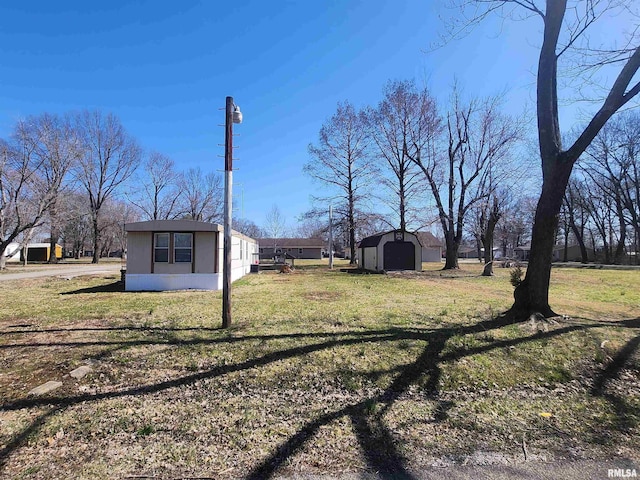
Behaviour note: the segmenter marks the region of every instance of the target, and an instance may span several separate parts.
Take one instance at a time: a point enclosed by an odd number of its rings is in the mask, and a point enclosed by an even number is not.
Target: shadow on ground
[[[115,281],[107,284],[84,288],[66,292],[61,293],[61,295],[71,295],[75,294],[96,293],[124,292],[124,284],[120,281]]]
[[[439,401],[438,387],[441,375],[441,365],[468,356],[501,348],[515,346],[539,339],[552,338],[572,332],[602,326],[596,322],[568,324],[547,332],[543,331],[513,339],[492,341],[485,345],[451,351],[445,349],[448,340],[455,335],[463,335],[490,331],[514,323],[509,317],[501,316],[468,326],[428,329],[398,328],[370,331],[356,331],[317,333],[303,333],[240,337],[236,331],[234,337],[157,340],[66,342],[45,344],[39,343],[19,343],[1,345],[4,350],[13,348],[76,347],[98,345],[113,346],[116,350],[144,344],[175,345],[227,343],[291,338],[313,342],[273,352],[237,363],[217,366],[208,370],[157,383],[102,393],[21,399],[4,403],[0,409],[10,411],[34,408],[49,408],[0,450],[0,468],[8,461],[9,457],[42,428],[50,416],[76,404],[120,397],[145,395],[263,366],[335,347],[402,340],[418,340],[426,342],[426,346],[412,363],[395,369],[395,378],[382,393],[324,414],[307,422],[296,432],[276,447],[274,452],[262,459],[257,467],[245,476],[249,479],[263,479],[273,477],[289,459],[304,447],[322,427],[340,418],[348,418],[370,470],[377,472],[380,478],[413,478],[397,440],[385,424],[383,417],[397,399],[422,377],[429,379],[422,388],[438,403],[436,421],[444,421],[453,404],[449,401]],[[632,417],[629,404],[615,394],[607,392],[605,384],[618,375],[640,345],[640,334],[628,342],[595,380],[591,395],[606,398],[614,406],[621,428],[629,428],[628,419]],[[148,329],[171,333],[172,329],[137,327],[116,327],[118,328],[29,330],[9,331],[2,334],[20,333],[28,335],[34,333],[68,331]],[[640,328],[640,318],[607,323],[609,327]],[[190,328],[174,330],[199,330]]]

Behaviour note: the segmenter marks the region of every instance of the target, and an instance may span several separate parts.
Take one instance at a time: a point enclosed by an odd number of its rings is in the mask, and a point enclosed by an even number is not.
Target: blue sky
[[[390,79],[414,78],[429,85],[435,95],[445,102],[455,77],[467,94],[486,95],[506,91],[512,113],[520,113],[527,102],[533,106],[534,73],[540,25],[532,23],[499,23],[496,19],[482,25],[465,38],[431,52],[429,47],[444,30],[438,15],[449,15],[439,1],[398,0],[268,1],[205,2],[144,0],[99,2],[4,2],[0,8],[0,137],[6,137],[17,119],[33,114],[96,109],[115,113],[145,149],[162,152],[173,158],[180,169],[200,166],[204,171],[223,170],[222,147],[225,97],[230,94],[243,111],[244,123],[235,127],[236,158],[234,178],[236,198],[242,194],[244,216],[260,225],[274,203],[294,226],[296,216],[310,208],[309,195],[320,187],[302,174],[302,166],[307,160],[307,144],[315,142],[322,123],[334,113],[338,101],[348,100],[358,107],[379,102],[383,85]]]

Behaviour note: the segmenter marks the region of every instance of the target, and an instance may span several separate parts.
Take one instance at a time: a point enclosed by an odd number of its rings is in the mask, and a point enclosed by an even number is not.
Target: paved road
[[[617,461],[600,462],[591,460],[587,460],[552,462],[529,462],[511,465],[463,466],[457,465],[444,468],[440,467],[435,467],[418,472],[409,472],[401,474],[366,473],[333,475],[296,475],[275,477],[279,480],[446,480],[568,480],[605,480],[611,478],[627,478],[631,479],[640,478],[640,468],[637,462],[624,458]]]
[[[53,265],[42,265],[42,268],[34,267],[39,269],[32,271],[24,271],[16,273],[0,273],[0,282],[3,281],[47,277],[58,277],[71,278],[83,275],[89,275],[119,272],[121,267],[120,263],[115,263],[111,262],[102,264],[85,264],[73,265],[69,264]]]

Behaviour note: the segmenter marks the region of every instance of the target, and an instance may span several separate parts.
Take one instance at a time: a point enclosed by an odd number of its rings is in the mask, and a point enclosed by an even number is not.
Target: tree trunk
[[[623,264],[625,259],[626,234],[627,224],[624,215],[624,209],[621,204],[620,200],[616,200],[616,208],[618,217],[619,225],[620,236],[615,251],[613,263],[616,264]]]
[[[349,216],[349,232],[350,254],[350,260],[349,265],[356,265],[356,253],[355,230],[355,217],[353,213],[353,206],[351,206]]]
[[[564,243],[564,247],[563,262],[568,262],[568,235],[569,229],[565,226]]]
[[[495,228],[501,216],[496,199],[494,199],[494,205],[487,221],[486,229],[482,237],[482,241],[484,249],[484,259],[485,265],[481,276],[493,276],[493,249]]]
[[[93,253],[92,264],[96,264],[99,263],[99,257],[100,259],[99,250],[99,238],[100,234],[97,216],[92,219],[93,221]]]
[[[48,263],[53,264],[58,263],[58,259],[56,253],[56,247],[59,236],[57,224],[57,207],[56,202],[54,199],[51,204],[50,209],[49,215],[51,223],[50,234],[50,253]]]
[[[455,236],[451,234],[447,234],[445,237],[446,248],[445,263],[443,270],[454,269],[459,269],[458,256],[458,251],[460,242],[456,240]]]
[[[558,158],[547,161],[548,168],[545,174],[541,195],[537,205],[532,233],[532,237],[530,255],[525,277],[521,284],[514,291],[514,304],[509,312],[520,319],[525,319],[534,314],[539,313],[546,317],[557,316],[549,305],[548,295],[550,282],[551,261],[553,254],[554,240],[559,221],[559,215],[561,208],[564,194],[573,166],[573,162],[565,160],[559,155]]]
[[[584,238],[584,233],[579,229],[577,224],[575,223],[575,219],[571,216],[570,221],[571,232],[573,232],[580,249],[582,261],[581,262],[585,264],[589,262],[588,254],[585,243]],[[566,257],[564,261],[567,261]]]

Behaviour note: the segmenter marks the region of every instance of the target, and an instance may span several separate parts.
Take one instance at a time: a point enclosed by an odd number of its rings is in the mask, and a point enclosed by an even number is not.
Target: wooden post
[[[228,96],[226,100],[225,141],[225,181],[224,214],[224,235],[223,258],[223,294],[222,317],[222,324],[223,328],[230,328],[232,319],[231,310],[231,255],[232,237],[231,233],[232,223],[232,164],[233,148],[232,144],[233,126],[233,114],[234,102],[232,97]]]

